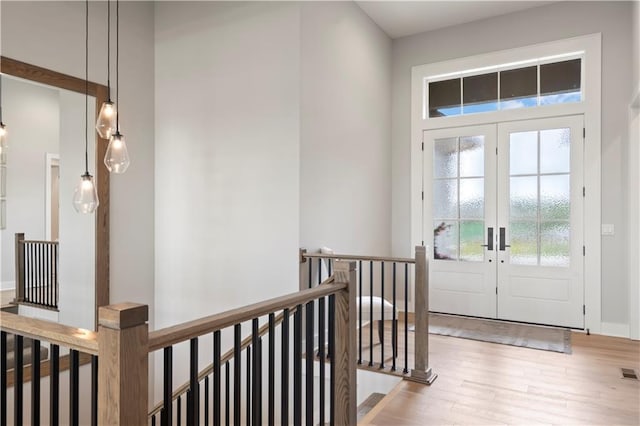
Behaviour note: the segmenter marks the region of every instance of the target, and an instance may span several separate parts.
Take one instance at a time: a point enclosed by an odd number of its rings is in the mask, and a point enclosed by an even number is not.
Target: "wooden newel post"
[[[411,379],[422,383],[431,384],[437,377],[429,366],[429,296],[428,273],[428,266],[426,254],[426,248],[423,246],[416,246],[415,252],[415,327],[414,364],[415,368],[411,370]]]
[[[356,262],[350,261],[337,261],[335,268],[335,283],[348,283],[347,288],[335,294],[335,360],[335,379],[334,383],[335,389],[335,425],[357,425],[357,401],[356,397],[357,385],[356,322]]]
[[[15,302],[20,302],[24,301],[25,291],[25,271],[24,266],[25,262],[24,253],[24,233],[15,233],[15,252],[14,250],[15,257]]]
[[[132,303],[122,303],[99,308],[99,330],[98,335],[99,349],[98,424],[103,425],[135,426],[147,424],[148,392],[148,306]]]

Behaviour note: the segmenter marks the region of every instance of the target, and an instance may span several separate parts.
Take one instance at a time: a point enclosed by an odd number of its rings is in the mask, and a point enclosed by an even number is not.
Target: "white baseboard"
[[[13,290],[15,289],[15,281],[4,281],[0,282],[0,291]]]
[[[623,323],[601,322],[601,334],[614,337],[620,337],[629,338],[630,332],[629,324]]]

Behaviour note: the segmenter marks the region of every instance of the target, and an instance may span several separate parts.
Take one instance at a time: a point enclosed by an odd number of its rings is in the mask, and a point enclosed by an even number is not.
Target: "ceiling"
[[[385,1],[356,1],[360,8],[379,26],[392,38],[397,38],[428,31],[506,14],[550,3],[553,1],[528,1],[524,0],[498,1],[400,1],[389,0]]]

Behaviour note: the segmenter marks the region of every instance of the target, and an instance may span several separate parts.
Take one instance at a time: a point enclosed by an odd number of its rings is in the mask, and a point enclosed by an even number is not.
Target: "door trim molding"
[[[495,52],[443,62],[412,67],[411,124],[411,234],[410,247],[420,244],[425,237],[422,211],[423,207],[422,194],[425,169],[430,165],[423,165],[422,154],[423,131],[437,128],[496,123],[506,121],[583,114],[585,122],[584,183],[586,188],[584,225],[585,255],[584,283],[586,312],[585,317],[585,328],[594,333],[603,333],[601,313],[601,239],[600,235],[601,211],[601,33]],[[559,54],[582,49],[585,57],[584,75],[584,100],[580,103],[486,113],[435,120],[423,119],[422,103],[425,77],[435,73],[452,72],[473,68],[481,64],[506,58],[515,61],[538,56]]]

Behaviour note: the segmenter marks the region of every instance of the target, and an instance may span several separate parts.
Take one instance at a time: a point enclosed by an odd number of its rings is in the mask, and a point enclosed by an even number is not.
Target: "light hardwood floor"
[[[429,387],[407,381],[401,383],[359,423],[365,425],[521,424],[640,425],[640,381],[622,378],[620,368],[632,368],[640,375],[640,342],[631,340],[578,333],[572,333],[572,355],[435,335],[430,335],[430,363],[439,378]]]

